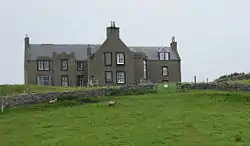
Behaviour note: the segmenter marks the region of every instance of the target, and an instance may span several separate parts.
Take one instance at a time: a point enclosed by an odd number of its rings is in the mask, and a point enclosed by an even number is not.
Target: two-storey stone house
[[[177,43],[173,37],[169,47],[161,46],[127,46],[121,39],[119,35],[119,27],[116,27],[113,21],[110,26],[106,28],[106,40],[101,44],[68,44],[70,45],[62,44],[31,44],[28,36],[25,37],[25,57],[24,62],[25,84],[53,85],[56,86],[83,86],[88,83],[109,84],[131,84],[138,83],[142,81],[161,82],[181,82],[181,60],[177,48]]]

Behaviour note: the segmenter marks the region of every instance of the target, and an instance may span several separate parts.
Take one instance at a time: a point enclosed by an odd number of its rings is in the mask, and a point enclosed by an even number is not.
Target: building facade
[[[63,44],[34,44],[30,43],[30,38],[26,35],[25,40],[24,71],[25,77],[25,84],[51,85],[56,86],[84,86],[91,83],[104,84],[133,84],[147,81],[160,83],[163,82],[181,82],[181,60],[177,48],[177,43],[173,37],[169,47],[161,46],[128,46],[121,40],[120,35],[119,27],[116,27],[113,21],[110,26],[106,28],[106,40],[101,44],[71,44],[67,45]]]

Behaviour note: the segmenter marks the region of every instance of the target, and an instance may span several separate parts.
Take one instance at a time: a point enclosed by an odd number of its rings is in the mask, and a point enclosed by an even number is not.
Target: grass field
[[[22,94],[33,93],[40,93],[57,92],[73,91],[80,90],[89,90],[93,89],[102,88],[102,86],[96,87],[67,87],[47,86],[29,85],[0,85],[0,96],[2,95],[6,96],[7,95],[11,96],[12,95]]]
[[[243,84],[250,85],[250,79],[246,79],[248,80],[241,80],[229,81],[231,83]]]
[[[250,93],[223,92],[221,91],[197,91],[177,92],[173,89],[164,89],[161,87],[158,93],[150,95],[124,96],[119,98],[117,106],[112,108],[107,106],[107,102],[103,102],[81,105],[76,103],[74,106],[64,106],[68,103],[58,103],[52,106],[47,106],[43,104],[17,108],[9,110],[0,115],[0,145],[3,146],[59,146],[112,146],[128,145],[133,146],[170,146],[174,145],[181,146],[203,146],[201,145],[214,146],[222,145],[229,146],[250,146],[250,105],[246,100],[250,95]],[[70,104],[74,104],[73,100]]]

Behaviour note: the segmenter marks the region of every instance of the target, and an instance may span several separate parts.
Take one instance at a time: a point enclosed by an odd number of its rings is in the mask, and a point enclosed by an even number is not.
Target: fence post
[[[196,76],[194,76],[194,82],[196,85]]]
[[[4,110],[4,99],[3,98],[5,97],[2,97],[1,102],[1,111],[3,114]]]

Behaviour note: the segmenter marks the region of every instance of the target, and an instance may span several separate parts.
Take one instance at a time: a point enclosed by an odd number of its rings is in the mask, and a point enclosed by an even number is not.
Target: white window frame
[[[49,71],[50,69],[50,60],[37,60],[37,64],[38,68],[37,66],[38,71]]]
[[[77,85],[80,86],[84,86],[85,84],[84,80],[84,76],[82,75],[78,76],[77,77]]]
[[[159,55],[159,60],[165,60],[165,52],[160,52]]]
[[[50,61],[49,60],[45,60],[43,61],[44,65],[44,69],[45,71],[49,71],[50,69]]]
[[[165,60],[170,60],[170,52],[165,52]]]
[[[159,52],[159,60],[169,60],[170,58],[170,53],[168,52]]]
[[[61,70],[64,71],[68,71],[68,59],[61,59]]]
[[[125,74],[125,72],[123,71],[117,71],[116,76],[116,80],[118,84],[124,84],[126,79]]]
[[[168,76],[168,73],[169,71],[167,66],[163,66],[162,69],[162,75],[164,76]]]
[[[43,60],[38,60],[37,64],[38,66],[38,71],[42,71],[44,67]]]
[[[124,65],[125,63],[125,53],[116,53],[116,64],[119,65]]]
[[[79,71],[83,71],[84,69],[84,62],[82,61],[77,61],[77,70]]]
[[[69,85],[69,77],[66,75],[62,75],[61,78],[61,86],[68,87]]]
[[[143,65],[144,75],[144,79],[147,79],[147,61],[145,60],[143,60]]]
[[[52,82],[51,76],[37,76],[37,85],[51,85],[51,80]]]

